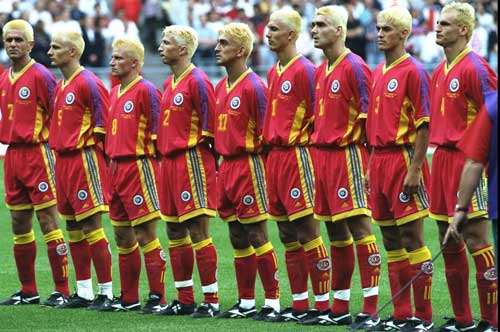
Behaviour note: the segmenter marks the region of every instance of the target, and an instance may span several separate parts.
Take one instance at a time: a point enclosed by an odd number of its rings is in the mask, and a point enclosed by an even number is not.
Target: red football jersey
[[[56,113],[53,120],[51,121],[49,143],[52,148],[59,152],[81,149],[96,144],[96,137],[95,133],[104,131],[103,123],[109,106],[109,96],[107,90],[101,81],[96,75],[81,67],[67,80],[62,79],[58,84],[55,93],[55,107]]]
[[[255,153],[260,152],[261,142],[262,125],[267,101],[267,88],[261,78],[250,69],[244,72],[231,87],[228,86],[227,77],[220,81],[215,89],[216,95],[216,116],[215,147],[217,152],[224,156],[233,156],[245,153]]]
[[[214,118],[215,106],[215,99],[213,86],[205,73],[191,64],[180,77],[175,80],[172,74],[164,83],[164,92],[161,102],[160,125],[158,133],[158,149],[161,154],[167,155],[180,150],[185,150],[194,147],[203,141],[204,137],[213,137]]]
[[[459,142],[464,132],[474,119],[484,102],[483,93],[490,90],[498,89],[497,75],[483,58],[469,48],[465,48],[449,66],[444,60],[433,73],[432,79],[430,123],[430,144],[453,146]]]
[[[366,126],[367,137],[370,144],[375,147],[385,147],[409,144],[413,145],[416,139],[417,127],[429,121],[429,87],[430,77],[421,64],[407,53],[387,68],[383,62],[373,71],[373,81]]]
[[[285,146],[301,146],[309,144],[312,123],[314,100],[314,75],[315,67],[308,59],[299,54],[288,63],[284,68],[280,69],[279,63],[268,71],[267,76],[267,80],[269,88],[269,102],[266,108],[266,112],[264,120],[263,132],[264,142],[267,144]]]
[[[121,85],[114,86],[110,94],[110,108],[108,117],[106,123],[106,133],[105,148],[106,154],[111,158],[116,158],[146,156],[155,156],[154,140],[156,139],[160,109],[161,93],[152,83],[139,76],[120,91]]]
[[[48,141],[50,121],[53,109],[53,97],[56,84],[55,76],[46,68],[32,59],[24,68],[13,77],[10,70],[4,71],[0,77],[0,87],[1,91],[0,102],[1,113],[0,138],[0,142],[5,144],[24,143],[39,143]]]
[[[329,67],[328,60],[316,69],[315,80],[316,87],[315,94],[314,123],[314,129],[310,139],[315,146],[329,146],[333,145],[342,147],[351,144],[365,141],[364,125],[363,121],[366,119],[370,97],[371,77],[371,71],[362,58],[347,50]]]

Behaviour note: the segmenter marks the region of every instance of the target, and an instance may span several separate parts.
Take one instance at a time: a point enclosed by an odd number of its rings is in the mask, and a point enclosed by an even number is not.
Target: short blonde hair
[[[344,7],[336,5],[330,5],[328,6],[324,6],[317,9],[316,14],[318,16],[324,16],[330,21],[332,25],[337,26],[342,26],[342,37],[345,42],[347,29],[348,13]]]
[[[408,30],[408,34],[407,39],[410,35],[412,30],[412,22],[413,18],[407,8],[400,6],[393,6],[381,11],[376,18],[378,22],[382,21],[386,23],[391,24],[400,31]]]
[[[281,22],[287,26],[290,29],[296,33],[297,39],[300,34],[302,29],[302,19],[300,15],[296,10],[284,8],[276,11],[271,14],[269,20],[276,20]]]
[[[166,26],[163,31],[163,36],[169,36],[173,37],[175,41],[178,46],[183,46],[187,47],[188,53],[189,58],[191,58],[195,52],[198,46],[198,33],[192,28],[188,26],[178,25],[172,25],[170,26]]]
[[[452,2],[447,4],[442,8],[441,13],[451,10],[456,10],[457,14],[455,18],[455,23],[458,25],[462,25],[467,27],[467,33],[466,37],[468,42],[471,38],[475,25],[475,9],[471,5],[467,3],[457,2]]]
[[[231,40],[235,42],[240,46],[244,47],[246,51],[245,53],[247,58],[249,57],[252,52],[253,48],[254,39],[254,35],[248,25],[243,23],[231,23],[226,25],[219,30],[219,35],[225,35],[231,38]]]
[[[122,48],[128,55],[134,59],[138,60],[139,64],[138,69],[140,70],[144,63],[144,54],[145,52],[143,44],[138,40],[125,37],[123,37],[115,40],[112,44],[112,49]]]
[[[8,22],[4,25],[3,30],[3,38],[5,38],[6,33],[11,30],[18,30],[23,31],[24,35],[24,36],[28,42],[30,42],[34,41],[34,34],[33,27],[27,21],[20,19],[16,19]]]
[[[71,45],[76,48],[79,58],[80,58],[83,53],[85,47],[85,43],[84,41],[81,33],[76,31],[58,31],[53,35],[52,40],[53,40],[57,38],[61,39],[62,43]]]

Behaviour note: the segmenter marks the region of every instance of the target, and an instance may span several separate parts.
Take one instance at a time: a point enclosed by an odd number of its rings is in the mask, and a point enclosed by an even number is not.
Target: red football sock
[[[445,273],[452,305],[456,321],[460,324],[467,325],[473,323],[469,297],[469,288],[468,284],[469,276],[469,266],[464,243],[452,246],[447,246],[443,251],[443,255],[445,266]]]
[[[495,255],[492,247],[490,244],[470,254],[473,256],[476,269],[476,281],[478,289],[481,316],[481,320],[489,322],[493,327],[498,327],[498,314],[497,310],[498,296],[498,291],[497,276],[495,266]]]
[[[360,275],[361,284],[364,296],[364,300],[362,312],[370,314],[375,314],[377,311],[378,293],[379,289],[380,269],[381,260],[379,251],[374,234],[355,242]]]
[[[201,284],[204,295],[204,302],[215,304],[219,303],[218,295],[217,272],[217,254],[211,238],[193,244]]]
[[[335,241],[331,243],[330,247],[332,263],[332,285],[331,287],[334,293],[334,297],[333,304],[330,311],[335,315],[345,314],[349,312],[349,300],[351,281],[354,270],[354,265],[355,261],[354,256],[354,250],[352,238],[345,241]]]
[[[21,290],[23,293],[33,295],[38,294],[35,275],[35,260],[37,251],[34,233],[33,230],[26,234],[14,235],[14,255],[19,279],[22,287]]]
[[[77,281],[83,280],[87,280],[91,279],[91,260],[90,247],[82,231],[68,231],[70,252],[72,259],[76,277]]]
[[[111,254],[109,250],[109,244],[105,235],[104,230],[101,228],[86,234],[87,241],[89,242],[90,250],[91,255],[94,266],[96,272],[98,283],[107,283],[112,281],[112,263]]]
[[[265,293],[265,299],[279,299],[279,282],[277,277],[278,267],[277,259],[275,251],[271,243],[269,242],[262,246],[255,249],[257,257],[257,267],[259,274]]]
[[[175,286],[178,292],[178,299],[180,303],[187,304],[194,303],[194,296],[192,276],[194,267],[194,255],[191,242],[188,236],[187,238],[179,240],[170,240],[169,254],[174,280]],[[179,242],[185,243],[178,246],[175,245]]]
[[[68,276],[68,260],[67,253],[68,249],[61,230],[57,229],[44,235],[44,239],[47,245],[47,252],[51,268],[53,278],[55,286],[55,290],[69,297]]]
[[[136,303],[139,299],[139,281],[141,269],[141,258],[137,242],[132,247],[126,248],[118,247],[119,259],[120,282],[122,299],[125,303]]]
[[[432,321],[432,313],[431,294],[432,286],[433,264],[431,261],[432,257],[428,248],[425,246],[408,253],[412,273],[411,278],[421,271],[424,271],[412,284],[415,307],[415,312],[414,316],[428,323]]]
[[[236,278],[237,282],[238,292],[239,299],[255,299],[255,284],[257,269],[257,262],[255,252],[252,246],[248,248],[239,250],[234,250],[234,262]]]
[[[163,251],[160,243],[157,238],[149,243],[145,246],[141,248],[143,252],[146,270],[150,292],[151,293],[157,294],[161,295],[161,303],[165,305],[165,286],[164,284],[166,267],[166,263]]]
[[[292,308],[300,312],[304,312],[309,308],[308,295],[308,267],[305,253],[303,247],[297,242],[285,244],[286,251],[285,254],[285,260],[291,291],[293,298]]]
[[[388,270],[391,292],[391,296],[393,296],[405,285],[411,280],[410,264],[407,253],[405,249],[400,249],[402,250],[387,251],[388,261]],[[405,320],[410,317],[412,317],[411,294],[411,287],[407,287],[393,302],[394,312],[393,316],[396,320]]]
[[[303,245],[307,257],[309,273],[311,280],[312,287],[315,298],[314,308],[319,310],[324,311],[329,309],[330,276],[331,263],[326,249],[323,244],[322,238],[319,237]]]

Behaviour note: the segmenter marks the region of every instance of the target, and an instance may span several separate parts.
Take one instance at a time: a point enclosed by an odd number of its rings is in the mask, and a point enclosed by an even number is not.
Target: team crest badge
[[[486,280],[491,281],[497,280],[497,275],[496,268],[494,267],[491,268],[485,271],[483,275]]]
[[[348,190],[345,188],[339,188],[338,191],[338,196],[340,199],[344,199],[347,198],[348,194]]]
[[[186,191],[183,191],[181,194],[181,199],[183,202],[187,202],[191,199],[191,195],[190,192]]]
[[[78,199],[82,201],[86,200],[88,198],[88,194],[87,191],[82,189],[83,190],[79,190],[77,194]]]
[[[18,93],[18,94],[21,99],[25,99],[29,98],[31,93],[29,88],[24,86],[22,87],[21,87]]]
[[[379,266],[381,263],[381,258],[380,254],[373,254],[368,257],[368,264],[371,266]]]
[[[433,273],[433,263],[429,261],[428,262],[424,262],[421,266],[421,268],[422,272],[428,275],[434,274]]]
[[[252,206],[250,205],[254,204],[254,200],[255,201],[253,196],[249,194],[243,197],[242,201],[245,206]]]
[[[47,182],[41,182],[38,184],[38,188],[40,192],[46,192],[49,188],[49,186]]]
[[[66,104],[70,105],[73,104],[76,98],[74,94],[71,92],[67,94],[65,98]]]
[[[67,255],[68,249],[66,243],[60,243],[60,244],[56,246],[56,251],[59,256],[63,256]]]
[[[134,107],[134,103],[130,100],[126,102],[123,107],[125,113],[129,113],[133,111]]]
[[[330,269],[330,260],[329,258],[325,258],[320,260],[319,260],[316,265],[318,270],[322,271],[326,271]]]
[[[331,85],[331,90],[333,93],[337,93],[340,89],[340,82],[338,80],[334,80]]]
[[[282,83],[281,87],[281,91],[285,94],[287,94],[291,91],[292,87],[291,81],[287,80],[286,81]]]
[[[453,92],[453,93],[458,91],[460,84],[458,79],[457,78],[453,78],[450,83],[449,86],[450,91]]]
[[[388,84],[387,86],[387,90],[390,92],[394,92],[397,89],[398,85],[398,81],[395,79],[391,79]]]
[[[403,192],[402,191],[399,195],[399,200],[403,203],[408,203],[410,200],[410,196]]]
[[[299,188],[293,188],[290,190],[290,194],[291,198],[296,199],[297,199],[301,196],[301,192]]]
[[[138,194],[133,197],[133,204],[137,206],[139,206],[143,204],[144,200],[143,196],[142,196]]]
[[[173,103],[177,106],[178,106],[182,104],[184,99],[182,93],[178,93],[174,96],[173,101]]]
[[[230,105],[233,110],[235,110],[239,108],[241,104],[240,98],[238,97],[233,97],[231,100]]]

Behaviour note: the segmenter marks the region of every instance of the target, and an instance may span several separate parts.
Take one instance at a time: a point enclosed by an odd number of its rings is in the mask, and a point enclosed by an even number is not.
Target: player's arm
[[[417,130],[413,156],[411,160],[409,168],[403,184],[403,192],[408,195],[416,193],[420,185],[420,181],[422,168],[426,155],[427,150],[429,142],[429,132],[428,123],[423,123]]]

